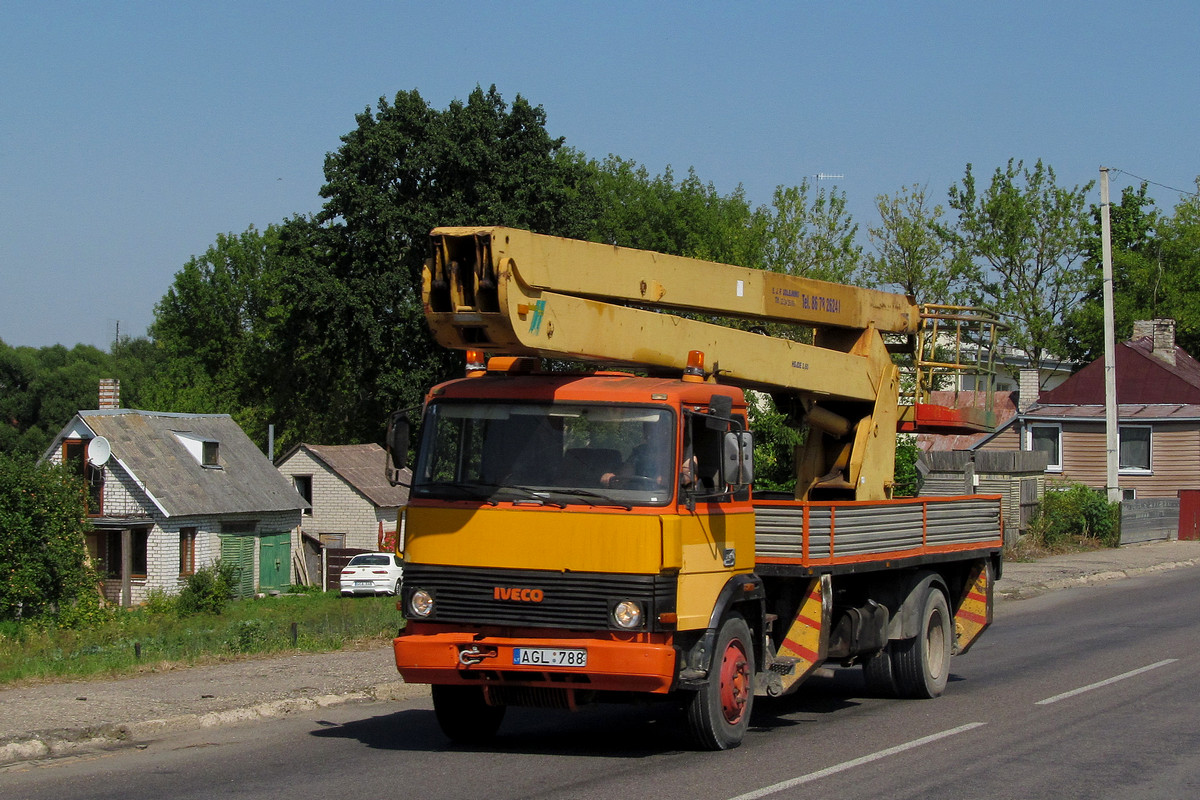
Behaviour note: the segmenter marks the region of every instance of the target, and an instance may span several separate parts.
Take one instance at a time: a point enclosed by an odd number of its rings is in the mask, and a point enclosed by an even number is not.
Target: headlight
[[[409,599],[408,605],[412,616],[422,618],[427,617],[432,613],[434,606],[434,601],[433,597],[427,590],[421,589],[417,589],[412,592]]]
[[[612,614],[613,620],[618,627],[629,629],[641,628],[643,617],[643,611],[640,603],[630,600],[623,600],[614,607]]]

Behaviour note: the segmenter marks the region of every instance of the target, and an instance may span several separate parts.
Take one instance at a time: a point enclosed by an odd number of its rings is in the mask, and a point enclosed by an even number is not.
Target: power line
[[[1193,196],[1200,196],[1200,194],[1192,190],[1184,190],[1151,180],[1117,168],[1110,168],[1110,171],[1128,176],[1144,183],[1167,189],[1178,193],[1182,195]]]

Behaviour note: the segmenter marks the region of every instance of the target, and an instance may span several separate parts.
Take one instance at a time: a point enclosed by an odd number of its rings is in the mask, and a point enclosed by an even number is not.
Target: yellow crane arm
[[[495,275],[507,270],[531,290],[560,292],[582,297],[642,305],[658,309],[688,310],[759,321],[896,333],[916,333],[921,318],[916,303],[903,295],[708,261],[539,234],[504,227],[443,227],[433,230],[434,268],[453,282],[453,264],[474,266],[475,281],[486,281],[489,269]],[[455,300],[463,300],[475,290],[464,284]]]
[[[919,307],[902,295],[705,261],[497,227],[441,227],[432,232],[433,257],[427,260],[422,283],[425,315],[436,340],[447,348],[684,370],[690,350],[704,352],[708,374],[721,382],[799,398],[814,433],[798,456],[797,497],[823,488],[849,493],[857,499],[879,499],[890,491],[896,431],[900,418],[897,369],[881,334],[916,334],[922,321]],[[813,345],[695,319],[696,315],[813,327]]]

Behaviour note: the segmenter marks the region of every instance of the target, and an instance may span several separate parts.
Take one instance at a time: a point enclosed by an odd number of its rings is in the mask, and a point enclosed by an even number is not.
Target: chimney
[[[99,383],[99,409],[120,409],[120,389],[119,380],[115,379],[101,379]]]
[[[1173,366],[1176,364],[1175,338],[1175,319],[1138,320],[1134,322],[1132,340],[1147,338],[1151,339],[1151,354]]]
[[[1017,404],[1019,413],[1023,414],[1033,405],[1037,402],[1040,389],[1040,375],[1039,370],[1032,368],[1022,368],[1019,372],[1019,382]]]
[[[1153,354],[1173,366],[1176,364],[1175,340],[1175,321],[1171,319],[1154,319],[1153,324]]]

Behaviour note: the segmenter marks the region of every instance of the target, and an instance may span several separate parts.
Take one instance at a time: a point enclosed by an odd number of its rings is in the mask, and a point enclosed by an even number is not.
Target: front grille
[[[434,612],[426,621],[537,627],[551,627],[593,631],[613,628],[609,615],[613,605],[622,600],[641,601],[648,625],[662,612],[674,611],[676,580],[674,576],[657,576],[524,570],[486,569],[406,564],[404,579],[405,608],[411,591],[422,588],[434,596]],[[525,598],[540,597],[538,602],[516,599],[499,599],[496,595],[521,597],[507,590],[529,590]],[[643,625],[642,630],[654,630]]]

